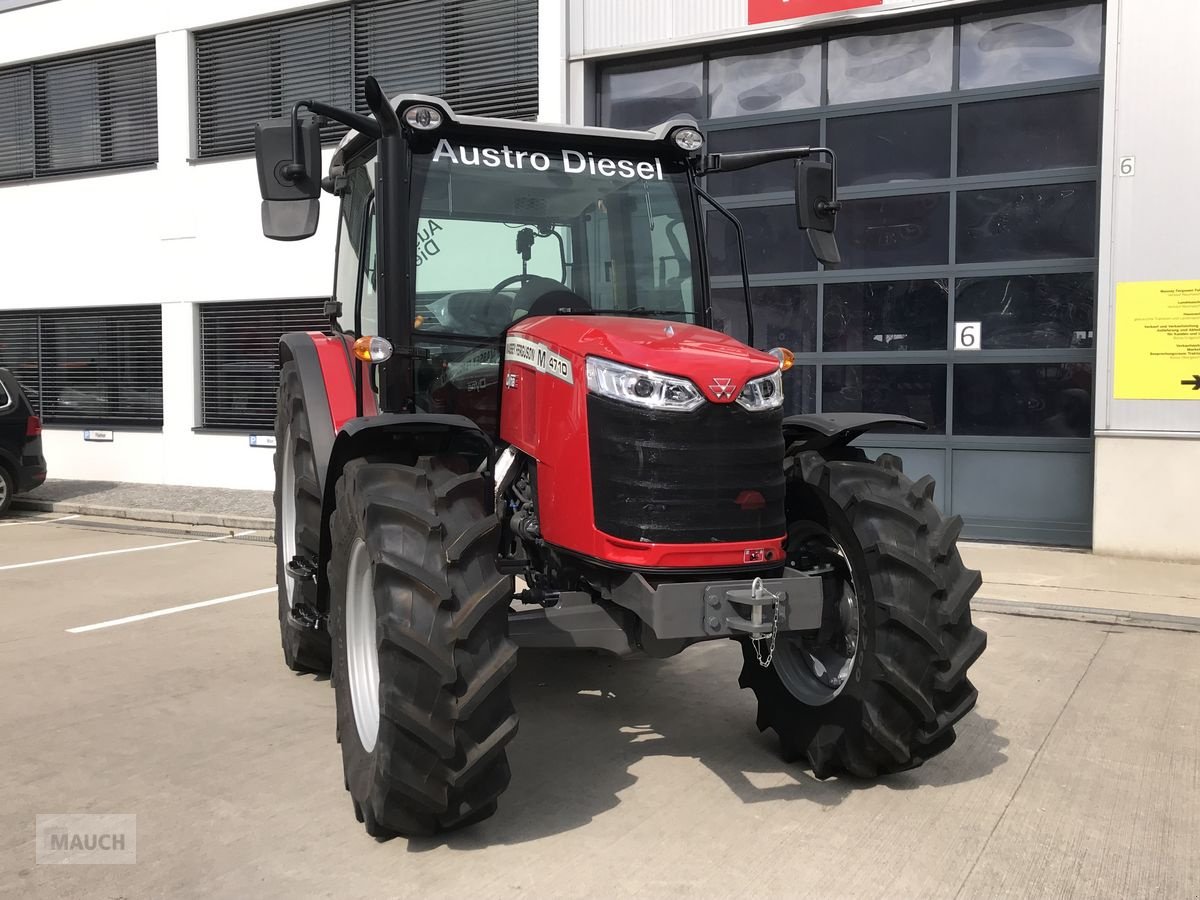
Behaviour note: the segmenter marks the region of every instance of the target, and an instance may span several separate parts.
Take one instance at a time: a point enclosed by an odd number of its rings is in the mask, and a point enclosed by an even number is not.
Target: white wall
[[[327,4],[300,0],[59,0],[0,14],[0,66],[154,36],[157,50],[159,164],[144,170],[0,185],[0,309],[163,304],[164,424],[161,432],[116,431],[112,444],[84,442],[81,429],[46,428],[44,443],[51,477],[269,489],[273,483],[271,450],[250,447],[246,434],[194,434],[198,419],[196,303],[327,296],[331,292],[337,205],[334,197],[322,196],[322,226],[313,240],[291,243],[271,242],[261,236],[256,169],[251,156],[213,161],[193,161],[190,29]],[[566,11],[560,0],[541,0],[540,101],[549,118],[561,121],[565,112]]]
[[[1200,400],[1117,400],[1113,398],[1113,317],[1116,287],[1121,282],[1200,280],[1200,263],[1192,233],[1191,214],[1200,204],[1200,179],[1195,150],[1200,143],[1200,122],[1192,113],[1200,104],[1200,84],[1185,62],[1194,56],[1200,27],[1200,7],[1191,0],[1156,0],[1154,5],[1128,0],[1108,0],[1107,102],[1102,176],[1101,267],[1099,276],[1095,488],[1094,548],[1097,553],[1167,559],[1200,561],[1200,541],[1196,537],[1196,510],[1200,508]],[[1135,176],[1122,178],[1116,169],[1118,158],[1136,156]]]

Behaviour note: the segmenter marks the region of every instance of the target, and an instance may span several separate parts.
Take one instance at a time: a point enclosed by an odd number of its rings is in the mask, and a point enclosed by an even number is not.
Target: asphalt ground
[[[201,528],[186,529],[51,515],[0,521],[0,799],[0,895],[26,897],[462,897],[1029,897],[1198,898],[1200,890],[1200,634],[979,613],[990,647],[972,671],[981,701],[961,724],[957,745],[920,769],[871,784],[837,779],[822,783],[778,758],[774,738],[755,729],[753,699],[736,685],[741,656],[730,642],[698,646],[671,660],[614,660],[596,655],[523,651],[514,681],[522,729],[509,750],[514,779],[497,815],[471,830],[436,839],[375,842],[355,822],[342,780],[328,680],[287,672],[278,647],[270,536]],[[35,863],[34,816],[48,813],[131,813],[136,815],[136,864],[50,865]]]

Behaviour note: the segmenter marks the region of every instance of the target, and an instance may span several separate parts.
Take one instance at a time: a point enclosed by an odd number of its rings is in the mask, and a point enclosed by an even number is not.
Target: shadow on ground
[[[64,479],[50,479],[41,486],[23,495],[31,499],[54,501],[69,501],[84,498],[91,498],[95,495],[109,492],[119,488],[121,484],[117,482]]]
[[[983,778],[1006,760],[1007,740],[996,733],[997,723],[973,711],[958,725],[959,744],[919,769],[873,781],[837,778],[822,782],[800,765],[783,763],[773,731],[762,735],[755,726],[755,698],[736,686],[741,653],[732,642],[695,648],[672,660],[622,660],[576,652],[522,650],[513,689],[522,729],[508,751],[514,777],[496,816],[466,831],[408,842],[409,852],[422,852],[443,846],[466,850],[498,844],[519,844],[580,827],[620,804],[620,793],[638,781],[632,770],[648,756],[693,757],[718,776],[742,804],[795,801],[833,807],[854,791],[873,789],[908,790],[923,786],[939,787]]]

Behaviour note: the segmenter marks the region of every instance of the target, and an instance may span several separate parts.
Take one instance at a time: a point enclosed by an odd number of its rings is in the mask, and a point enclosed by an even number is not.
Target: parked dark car
[[[34,489],[45,481],[47,473],[46,462],[42,454],[41,424],[15,376],[6,369],[0,369],[0,515],[5,514],[11,505],[14,494]]]

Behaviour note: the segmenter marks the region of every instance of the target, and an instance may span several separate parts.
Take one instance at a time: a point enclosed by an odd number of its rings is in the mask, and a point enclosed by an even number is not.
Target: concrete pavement
[[[984,584],[979,593],[979,608],[1023,614],[1056,616],[1105,623],[1145,624],[1165,628],[1200,629],[1200,565],[1100,556],[1084,551],[962,541],[959,548],[966,564],[983,572]]]
[[[671,660],[618,661],[586,654],[521,652],[514,691],[523,726],[510,751],[514,780],[494,819],[444,839],[375,843],[353,819],[333,735],[333,698],[326,681],[287,673],[280,658],[272,592],[77,634],[67,628],[268,588],[274,580],[271,545],[199,528],[180,535],[113,532],[85,519],[0,528],[0,601],[4,609],[0,749],[0,895],[17,896],[654,897],[1200,897],[1200,634],[976,613],[990,646],[972,672],[981,700],[960,726],[957,745],[922,768],[872,784],[838,779],[823,783],[777,757],[775,741],[755,730],[753,697],[735,686],[740,656],[728,642],[698,646]],[[46,866],[33,862],[33,817],[45,812],[128,812],[138,815],[137,863],[130,866]]]
[[[967,564],[983,571],[985,582],[979,598],[980,608],[1019,614],[1062,617],[1104,623],[1140,624],[1172,629],[1200,629],[1200,566],[1098,556],[1082,551],[963,541],[960,547]],[[112,516],[136,520],[270,530],[273,526],[272,492],[52,479],[39,489],[15,500],[17,508],[31,511]]]

